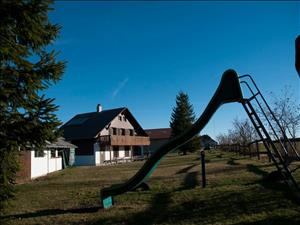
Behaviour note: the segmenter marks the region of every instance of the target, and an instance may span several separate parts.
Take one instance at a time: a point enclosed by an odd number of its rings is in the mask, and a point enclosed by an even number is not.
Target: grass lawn
[[[148,182],[151,187],[151,191],[139,191],[126,193],[115,198],[115,206],[105,210],[100,208],[99,192],[102,187],[125,181],[133,175],[141,166],[144,162],[138,162],[100,167],[84,167],[70,168],[33,181],[29,183],[17,186],[16,198],[12,201],[0,219],[9,224],[132,224],[231,224],[239,225],[246,224],[285,224],[289,225],[300,224],[300,206],[295,201],[289,190],[284,184],[267,182],[263,178],[268,172],[275,169],[268,161],[258,160],[247,157],[240,157],[232,153],[227,153],[216,151],[212,151],[206,154],[207,164],[207,188],[201,188],[201,178],[199,154],[197,153],[184,156],[168,155],[161,163]],[[300,181],[300,171],[296,176]]]

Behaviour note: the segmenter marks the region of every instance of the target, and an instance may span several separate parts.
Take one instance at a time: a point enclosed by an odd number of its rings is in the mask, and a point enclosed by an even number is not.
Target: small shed
[[[75,150],[76,146],[64,140],[64,138],[58,138],[54,143],[47,142],[45,148],[41,151],[37,151],[32,148],[29,148],[25,150],[21,150],[19,156],[19,161],[20,169],[17,174],[17,183],[23,182],[42,176],[46,175],[53,172],[58,171],[74,164],[75,160]]]
[[[51,143],[47,143],[46,148],[51,149],[57,150],[58,152],[58,156],[62,157],[62,164],[63,168],[65,168],[69,166],[73,166],[75,162],[75,150],[77,146],[66,141],[65,140],[63,137],[59,137],[56,142]]]

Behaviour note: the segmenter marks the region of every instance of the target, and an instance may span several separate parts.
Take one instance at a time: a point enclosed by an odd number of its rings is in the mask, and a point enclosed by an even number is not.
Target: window
[[[118,146],[114,146],[113,149],[113,156],[114,158],[118,158],[119,156],[119,147]]]
[[[127,119],[124,115],[124,118],[123,118],[126,123],[127,121]]]
[[[121,129],[121,135],[123,135],[124,137],[125,133],[125,129]]]
[[[113,128],[113,135],[117,135],[117,128]]]
[[[51,149],[50,151],[51,155],[50,153],[51,157],[51,158],[55,158],[56,156],[56,149]]]
[[[125,157],[129,157],[130,155],[130,146],[125,146]]]
[[[119,121],[122,121],[122,116],[117,117],[119,118]]]
[[[134,132],[134,130],[130,130],[130,136],[133,136]]]
[[[36,158],[40,157],[44,157],[44,151],[41,151],[38,150],[34,151],[34,157]]]

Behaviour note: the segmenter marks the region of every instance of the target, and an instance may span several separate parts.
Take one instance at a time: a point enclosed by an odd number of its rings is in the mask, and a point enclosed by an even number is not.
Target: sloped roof
[[[215,145],[218,143],[208,135],[206,134],[204,135],[202,135],[200,136],[201,146],[211,145]]]
[[[59,137],[55,142],[49,143],[51,142],[47,143],[46,147],[49,148],[77,148],[77,146],[70,143],[66,141],[65,140],[63,137]]]
[[[144,131],[147,133],[151,140],[152,139],[169,139],[171,136],[171,132],[172,132],[171,128],[160,128],[156,129],[148,129]]]
[[[127,117],[141,134],[147,136],[147,135],[126,107],[118,108],[108,110],[104,110],[100,112],[93,112],[89,113],[79,114],[75,116],[60,128],[63,132],[63,136],[68,140],[83,139],[90,139],[95,138],[98,133],[104,128],[109,125],[112,120],[121,113],[126,113]]]

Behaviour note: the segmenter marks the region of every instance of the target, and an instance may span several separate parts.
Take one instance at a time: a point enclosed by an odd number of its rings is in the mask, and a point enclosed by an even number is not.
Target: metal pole
[[[201,150],[201,159],[202,175],[202,187],[205,188],[206,186],[206,178],[205,163],[205,151],[203,150]]]

